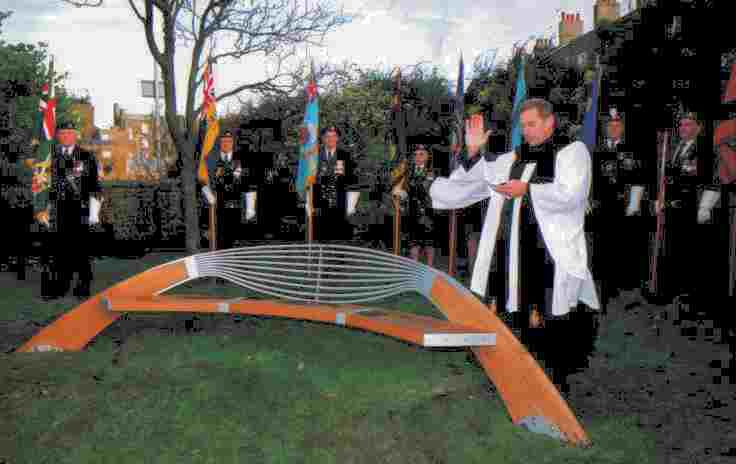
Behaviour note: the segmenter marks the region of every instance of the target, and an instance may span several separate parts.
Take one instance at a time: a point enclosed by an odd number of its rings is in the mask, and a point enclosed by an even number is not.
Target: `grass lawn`
[[[0,365],[0,463],[356,463],[601,463],[656,463],[652,437],[637,429],[629,417],[580,418],[595,446],[580,450],[514,426],[482,370],[467,361],[465,350],[433,350],[419,348],[382,336],[324,324],[268,318],[245,317],[237,324],[229,314],[202,317],[204,331],[193,333],[165,330],[182,324],[182,315],[134,316],[107,329],[82,353],[1,354]],[[0,274],[3,291],[0,300],[3,321],[49,321],[76,305],[72,298],[48,305],[37,302],[38,275],[18,284],[9,273]],[[99,290],[150,267],[179,256],[150,255],[140,260],[104,259],[95,263],[95,290]],[[405,295],[377,305],[437,316],[430,303],[417,295]],[[243,296],[237,287],[213,287],[208,281],[196,281],[171,292]],[[603,335],[600,345],[615,358],[615,330]],[[625,358],[646,355],[626,348]]]

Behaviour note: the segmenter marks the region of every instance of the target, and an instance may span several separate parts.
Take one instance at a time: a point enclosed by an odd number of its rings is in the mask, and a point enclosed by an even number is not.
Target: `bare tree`
[[[351,18],[325,0],[311,0],[308,6],[300,5],[294,0],[128,0],[131,9],[143,25],[149,50],[160,68],[164,87],[165,113],[166,124],[178,153],[183,191],[187,250],[191,253],[198,252],[199,238],[196,193],[196,172],[197,120],[201,107],[196,104],[199,89],[202,84],[201,72],[207,59],[204,55],[208,52],[211,64],[241,59],[247,56],[262,55],[268,59],[267,77],[259,81],[242,83],[217,95],[217,101],[246,92],[256,95],[290,94],[302,86],[305,73],[305,61],[295,59],[299,46],[307,44],[320,47],[326,34],[349,22]],[[191,47],[191,57],[182,125],[178,119],[175,53],[185,45]],[[104,0],[62,0],[76,6],[100,6]]]
[[[97,7],[102,6],[104,0],[61,0],[65,3],[78,7]]]

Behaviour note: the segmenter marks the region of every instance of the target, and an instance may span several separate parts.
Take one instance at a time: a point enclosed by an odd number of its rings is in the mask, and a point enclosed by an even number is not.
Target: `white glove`
[[[246,219],[251,220],[256,214],[256,204],[257,192],[247,192],[246,195]]]
[[[101,208],[101,204],[104,199],[103,197],[102,201],[98,200],[94,196],[90,196],[89,213],[89,221],[88,221],[90,225],[94,225],[99,223],[99,213]]]
[[[313,209],[309,198],[311,197],[308,195],[306,200],[305,203],[305,209],[307,216],[312,217],[314,214],[314,209]]]
[[[711,218],[711,211],[720,198],[720,192],[706,190],[702,195],[698,212],[697,219],[698,223],[701,224],[708,222]]]
[[[703,224],[709,222],[711,218],[711,211],[707,209],[703,208],[699,208],[698,211],[697,216],[697,220],[698,224]]]
[[[360,196],[360,192],[355,191],[351,191],[346,193],[347,211],[347,215],[350,216],[354,214]]]
[[[237,179],[238,178],[240,177],[242,173],[242,170],[239,166],[236,170],[235,168],[234,175]]]
[[[205,186],[202,188],[202,192],[210,205],[216,204],[215,203],[215,196],[209,186]]]
[[[407,198],[408,194],[405,190],[401,189],[397,186],[392,190],[392,194],[398,196],[401,200],[405,200]]]
[[[50,211],[45,211],[43,211],[36,216],[37,221],[41,224],[45,226],[46,228],[50,228],[49,215]],[[50,206],[49,205],[49,210],[50,210]]]
[[[630,194],[629,203],[627,207],[625,212],[626,216],[632,216],[640,211],[640,203],[643,195],[644,187],[642,186],[632,186]]]

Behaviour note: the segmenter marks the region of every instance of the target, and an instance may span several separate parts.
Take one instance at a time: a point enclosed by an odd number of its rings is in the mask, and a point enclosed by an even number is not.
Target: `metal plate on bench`
[[[492,346],[496,345],[496,334],[492,333],[424,333],[423,347],[453,347],[476,346]]]

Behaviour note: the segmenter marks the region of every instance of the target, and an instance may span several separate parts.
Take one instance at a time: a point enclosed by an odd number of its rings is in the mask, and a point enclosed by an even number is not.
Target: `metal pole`
[[[401,252],[401,217],[400,200],[397,195],[392,195],[392,197],[394,208],[394,224],[393,247],[393,254],[399,256]]]
[[[726,188],[723,194],[728,196],[727,197],[728,212],[730,229],[729,249],[729,296],[732,298],[736,297],[736,191],[730,192]],[[728,187],[732,187],[730,184]]]
[[[161,169],[162,165],[161,158],[162,157],[160,141],[160,125],[159,104],[158,81],[158,64],[154,58],[154,106],[155,104],[154,113],[155,141],[157,160],[159,175],[161,176]]]

